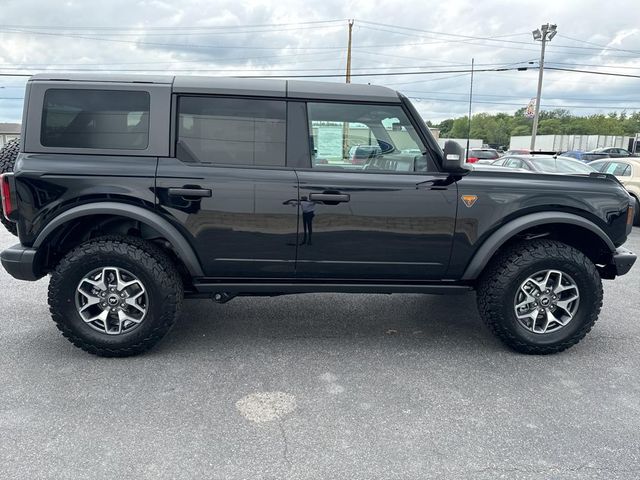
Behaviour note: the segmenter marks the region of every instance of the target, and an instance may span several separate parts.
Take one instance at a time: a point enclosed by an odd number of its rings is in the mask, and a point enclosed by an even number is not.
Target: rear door
[[[290,207],[290,199],[297,201],[297,177],[293,169],[286,167],[286,101],[280,99],[182,95],[177,98],[177,119],[175,157],[159,159],[157,178],[157,191],[160,207],[182,226],[193,243],[207,277],[256,277],[285,278],[294,276],[297,226],[297,210]]]
[[[300,220],[297,265],[297,277],[304,278],[361,279],[366,280],[428,279],[441,278],[448,266],[456,213],[457,186],[445,174],[438,172],[433,158],[421,155],[426,149],[401,105],[388,105],[352,103],[309,102],[307,106],[311,151],[306,168],[297,168],[300,187]],[[347,153],[355,146],[375,147],[380,152],[363,163],[353,163]]]

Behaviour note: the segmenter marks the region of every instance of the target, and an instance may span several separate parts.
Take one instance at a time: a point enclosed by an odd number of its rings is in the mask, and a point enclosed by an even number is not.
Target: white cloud
[[[11,72],[14,67],[25,67],[26,71],[80,68],[217,75],[292,74],[340,73],[345,65],[346,22],[296,25],[301,22],[355,18],[353,48],[353,73],[413,70],[417,67],[463,70],[473,56],[479,68],[525,61],[538,61],[539,45],[532,40],[530,31],[548,21],[557,23],[559,33],[549,45],[547,56],[548,66],[610,71],[640,75],[640,34],[636,24],[637,0],[608,1],[606,7],[594,0],[520,1],[486,1],[351,0],[207,1],[121,0],[61,3],[44,0],[4,0],[0,14],[0,72]],[[575,105],[574,112],[591,113],[619,106],[640,109],[640,79],[589,75],[548,70],[545,77],[542,105]],[[465,96],[469,83],[469,75],[423,75],[355,77],[352,81],[388,85],[422,100],[415,103],[425,118],[436,120],[466,114]],[[473,112],[514,111],[535,95],[537,71],[476,73],[474,90],[477,94]],[[21,104],[25,79],[2,76],[0,94],[0,121],[20,120]],[[223,30],[195,30],[204,27],[234,27]],[[246,27],[242,26],[284,24],[278,27]],[[497,37],[489,41],[463,37]],[[28,26],[50,26],[36,30]],[[597,45],[615,48],[606,51]],[[405,26],[404,30],[387,25]]]

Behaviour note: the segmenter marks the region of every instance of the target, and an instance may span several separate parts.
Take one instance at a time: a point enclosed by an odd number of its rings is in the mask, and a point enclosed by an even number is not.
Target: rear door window
[[[146,150],[149,144],[149,128],[150,94],[143,91],[80,89],[50,89],[45,92],[40,144],[46,147],[101,149]]]
[[[234,166],[285,166],[286,129],[286,105],[284,101],[274,100],[185,96],[179,99],[177,156],[180,160],[187,161]]]
[[[628,164],[617,162],[611,162],[607,168],[606,173],[612,174],[616,176],[630,176],[631,172]]]

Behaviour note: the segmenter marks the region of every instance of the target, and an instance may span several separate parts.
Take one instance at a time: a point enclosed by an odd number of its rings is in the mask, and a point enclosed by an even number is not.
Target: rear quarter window
[[[46,147],[104,149],[145,150],[149,144],[149,128],[150,94],[143,91],[80,89],[50,89],[45,92],[40,143]]]

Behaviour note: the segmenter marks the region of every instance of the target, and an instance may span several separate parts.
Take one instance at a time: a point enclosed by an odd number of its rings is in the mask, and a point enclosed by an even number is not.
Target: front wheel
[[[126,237],[104,237],[86,242],[73,250],[62,259],[52,274],[49,286],[49,302],[52,318],[64,335],[76,346],[90,353],[102,356],[115,357],[131,356],[147,350],[153,346],[167,333],[178,317],[183,295],[183,287],[179,274],[169,257],[159,247],[139,239]]]
[[[591,329],[598,317],[602,304],[603,291],[599,274],[595,266],[583,253],[561,242],[549,240],[535,240],[516,244],[493,260],[479,281],[477,296],[480,314],[484,322],[500,340],[517,351],[530,354],[548,354],[562,351],[578,343]]]

